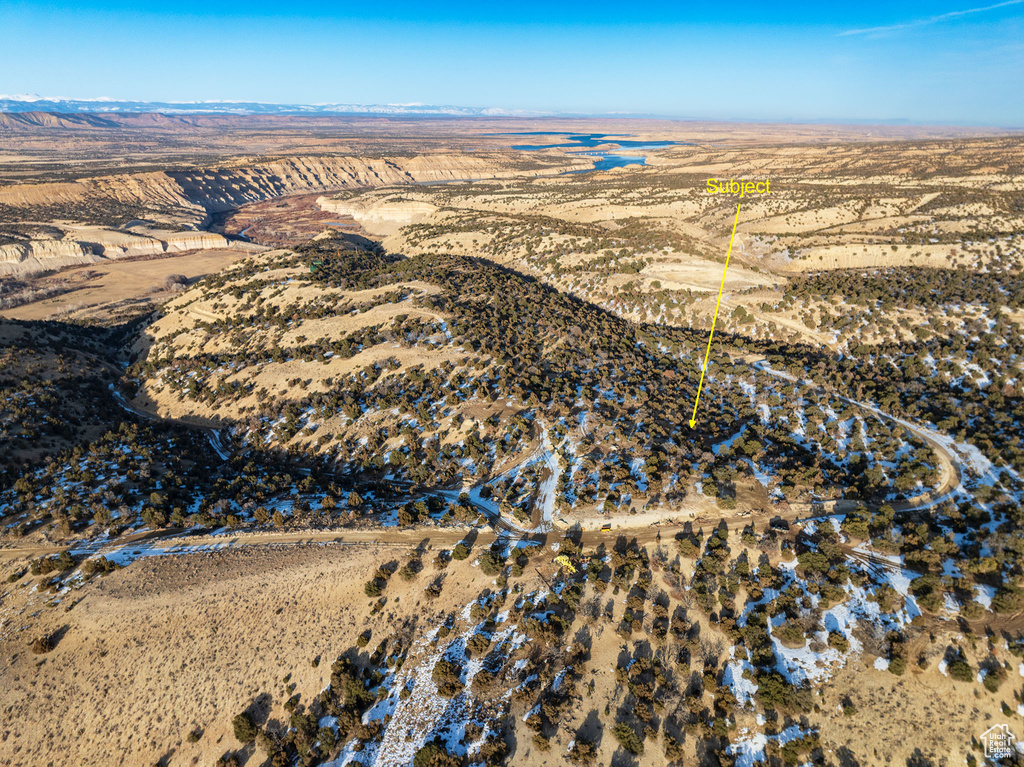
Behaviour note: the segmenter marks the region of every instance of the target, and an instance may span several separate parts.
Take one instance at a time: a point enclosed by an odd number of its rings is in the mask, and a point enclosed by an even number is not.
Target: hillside
[[[911,268],[995,271],[1013,281],[1024,263],[1018,237],[1024,229],[1020,184],[1024,142],[1014,137],[943,142],[879,143],[791,147],[682,146],[660,149],[647,158],[648,166],[615,172],[401,190],[376,189],[324,201],[326,209],[350,212],[368,232],[379,234],[387,247],[406,254],[453,253],[481,255],[546,280],[552,286],[637,321],[706,329],[714,308],[728,236],[738,201],[743,203],[724,302],[726,327],[748,336],[799,341],[840,349],[860,342],[913,341],[920,332],[935,334],[935,317],[892,300],[879,312],[868,306],[846,307],[838,295],[795,295],[786,286],[800,275],[834,271]],[[706,193],[708,177],[771,179],[773,194],[734,200]]]
[[[691,432],[687,426],[699,372],[701,338],[681,329],[635,325],[490,262],[459,257],[390,258],[376,253],[347,251],[344,238],[317,239],[295,252],[271,252],[245,261],[175,298],[134,348],[129,376],[138,380],[135,406],[166,416],[228,426],[240,442],[309,457],[365,481],[425,481],[442,476],[449,487],[472,486],[477,493],[497,493],[495,512],[508,485],[524,486],[509,498],[509,512],[523,525],[550,524],[560,510],[571,511],[566,523],[601,513],[693,517],[715,508],[734,509],[739,498],[766,512],[780,503],[806,508],[813,497],[906,502],[945,482],[931,444],[913,430],[896,429],[877,414],[812,383],[787,380],[793,366],[775,372],[766,360],[812,359],[811,351],[726,336],[712,359],[714,383],[703,396],[701,428]],[[795,410],[784,402],[796,395],[801,405]]]

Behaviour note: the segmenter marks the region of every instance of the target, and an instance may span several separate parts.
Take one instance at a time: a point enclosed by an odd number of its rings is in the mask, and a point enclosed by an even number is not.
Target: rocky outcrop
[[[71,240],[37,240],[10,244],[0,246],[0,262],[9,263],[19,263],[33,258],[46,259],[71,258],[79,258],[95,255],[99,255],[91,245]]]
[[[79,240],[91,247],[93,251],[107,258],[117,258],[129,256],[142,256],[163,254],[166,250],[166,244],[161,240],[115,230],[94,230],[80,236]]]
[[[228,240],[222,235],[206,232],[198,231],[196,232],[180,232],[166,235],[163,241],[165,252],[182,252],[192,250],[231,247],[243,247],[249,244]]]
[[[37,240],[0,246],[0,276],[25,276],[47,270],[98,262],[108,259],[186,252],[192,250],[218,248],[239,248],[260,250],[259,246],[226,240],[222,235],[205,232],[168,233],[162,237],[152,237],[112,230],[91,230],[76,237],[74,231],[62,240]]]
[[[8,247],[7,253],[0,249],[0,261],[8,273],[59,267],[97,257],[113,258],[227,246],[229,241],[219,235],[203,231],[147,235],[121,229],[103,228],[103,221],[144,211],[162,227],[203,229],[214,215],[248,204],[290,194],[339,191],[471,179],[487,179],[556,173],[563,168],[524,170],[519,155],[497,152],[493,153],[424,155],[408,158],[362,158],[350,156],[304,156],[215,168],[111,175],[70,182],[16,185],[0,188],[0,208],[8,218],[21,210],[25,221],[73,220],[80,210],[83,224],[98,223],[98,227],[66,225],[70,230],[64,240],[38,241]],[[382,230],[413,222],[430,214],[435,209],[425,203],[380,204],[357,213],[342,209],[342,204],[328,199],[325,209],[350,214]],[[89,211],[108,211],[106,219]]]
[[[231,243],[223,235],[200,231],[190,232],[168,233],[158,237],[153,237],[113,230],[104,230],[96,237],[96,241],[89,243],[96,252],[107,258],[154,255],[192,250],[229,247]]]
[[[324,197],[319,197],[316,204],[323,210],[354,218],[368,231],[379,234],[389,234],[403,226],[424,220],[437,211],[437,206],[424,201],[408,200],[377,200],[368,202],[361,200],[337,200]]]
[[[91,245],[67,240],[43,240],[10,244],[0,246],[0,276],[21,276],[51,269],[97,262],[103,260],[101,255],[95,252]]]
[[[123,205],[150,208],[176,208],[199,216],[229,210],[244,204],[289,194],[468,179],[483,179],[509,177],[520,172],[510,156],[502,154],[478,155],[433,155],[396,159],[370,159],[347,156],[289,158],[270,162],[213,169],[126,174],[87,179],[78,182],[12,186],[0,189],[0,205],[29,208],[38,205],[81,203],[88,199],[105,198]]]

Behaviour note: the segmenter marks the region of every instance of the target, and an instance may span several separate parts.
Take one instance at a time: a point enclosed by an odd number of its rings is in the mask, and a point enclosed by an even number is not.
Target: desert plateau
[[[0,168],[0,764],[15,767],[985,767],[1024,765],[1024,105],[1020,98],[1022,0],[970,7],[948,2],[686,6],[395,4],[92,4],[65,8],[29,0],[0,11]]]

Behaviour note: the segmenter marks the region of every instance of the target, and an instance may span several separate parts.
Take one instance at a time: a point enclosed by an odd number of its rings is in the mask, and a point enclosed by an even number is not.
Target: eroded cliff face
[[[227,240],[223,235],[204,232],[167,233],[161,237],[140,235],[113,230],[94,229],[87,231],[70,232],[65,239],[34,240],[0,246],[0,276],[25,276],[51,269],[94,263],[107,259],[177,253],[202,249],[225,248],[238,248],[255,249],[252,245]]]
[[[147,208],[177,208],[203,217],[206,213],[220,212],[245,204],[287,194],[467,179],[508,177],[522,172],[511,156],[500,154],[483,155],[433,155],[394,159],[370,159],[346,156],[298,157],[224,168],[115,175],[72,182],[14,186],[0,189],[0,205],[29,209],[36,206],[82,203],[89,199],[105,198],[125,205]]]
[[[68,222],[63,239],[30,241],[0,246],[0,274],[23,274],[107,258],[146,255],[228,246],[228,241],[220,235],[201,230],[208,225],[211,215],[279,196],[322,191],[328,192],[468,179],[485,179],[556,173],[562,168],[526,169],[521,158],[507,153],[426,155],[404,158],[364,158],[349,156],[304,156],[206,169],[119,174],[68,182],[18,185],[0,188],[0,210],[8,221],[41,222]],[[143,216],[157,223],[159,229],[193,230],[141,233],[111,226],[109,221]],[[402,210],[362,212],[379,223],[408,223],[407,215],[430,212]]]
[[[162,240],[164,247],[164,252],[182,252],[199,249],[241,246],[245,244],[227,240],[223,235],[198,231],[196,232],[183,232],[168,234]]]
[[[380,235],[391,235],[404,226],[422,221],[436,212],[438,207],[428,202],[412,200],[385,200],[376,199],[368,200],[361,197],[353,200],[337,200],[326,197],[319,197],[316,204],[323,210],[351,217],[361,224],[367,232]]]
[[[42,240],[20,243],[7,244],[0,246],[0,276],[20,276],[35,273],[49,269],[92,263],[102,260],[102,256],[95,252],[91,245],[69,240]]]

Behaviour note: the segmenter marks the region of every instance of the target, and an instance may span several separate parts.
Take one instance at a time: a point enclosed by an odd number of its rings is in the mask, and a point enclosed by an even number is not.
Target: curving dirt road
[[[958,456],[937,438],[930,430],[900,418],[890,415],[867,403],[857,401],[829,391],[824,387],[805,379],[799,379],[787,373],[771,369],[763,360],[749,362],[751,367],[763,373],[805,386],[809,386],[826,393],[845,403],[862,409],[885,421],[896,424],[919,437],[931,447],[939,462],[940,480],[937,486],[914,498],[889,504],[898,512],[913,512],[926,510],[953,496],[961,485],[965,469]],[[831,504],[841,503],[844,499],[830,502]]]
[[[126,411],[146,420],[168,422],[177,424],[186,428],[202,432],[207,438],[212,448],[222,461],[230,460],[231,452],[224,443],[220,432],[211,428],[197,425],[174,419],[164,418],[136,407],[118,390],[111,384],[112,395],[119,406]]]

